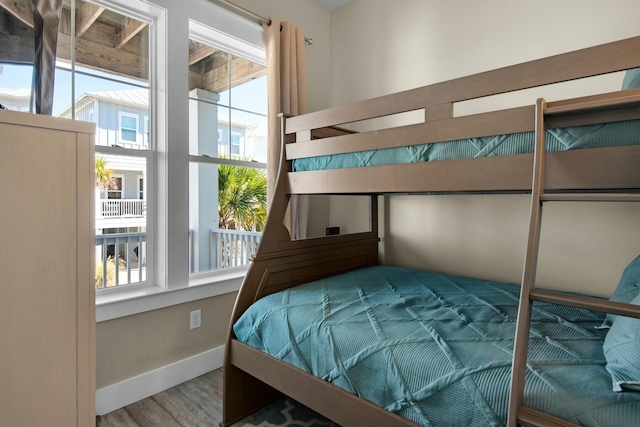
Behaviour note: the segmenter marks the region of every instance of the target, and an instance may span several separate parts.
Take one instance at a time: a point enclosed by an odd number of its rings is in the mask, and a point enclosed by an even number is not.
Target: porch
[[[96,289],[112,287],[143,282],[147,280],[147,235],[145,231],[135,233],[125,233],[103,234],[95,236],[96,266]],[[261,232],[255,232],[235,230],[217,229],[210,231],[208,235],[212,270],[218,270],[239,267],[248,265],[252,258],[256,254],[261,238]],[[195,246],[194,231],[189,230],[189,259],[190,273],[196,272],[194,254]]]

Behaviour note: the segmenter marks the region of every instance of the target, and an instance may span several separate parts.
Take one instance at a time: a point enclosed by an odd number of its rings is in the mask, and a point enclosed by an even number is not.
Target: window
[[[215,75],[216,79],[193,79],[189,94],[190,135],[189,140],[190,165],[189,170],[189,221],[190,271],[195,274],[206,274],[213,271],[245,266],[257,249],[266,216],[266,69],[262,61],[252,60],[234,54],[217,44],[215,35],[198,30],[189,41],[190,52],[205,52],[199,60],[189,65],[190,74]],[[245,137],[251,131],[252,138]]]
[[[125,298],[127,294],[161,294],[161,290],[183,288],[190,295],[189,284],[201,283],[214,284],[220,279],[212,275],[200,282],[188,274],[194,271],[211,271],[211,266],[199,261],[198,270],[187,267],[194,264],[193,246],[200,260],[212,230],[218,230],[219,209],[208,206],[217,194],[218,166],[246,167],[264,173],[266,157],[266,98],[262,28],[208,2],[174,2],[162,0],[71,0],[63,2],[56,67],[53,116],[96,122],[95,151],[104,172],[96,202],[96,286],[98,299]],[[12,109],[30,111],[32,67],[28,62],[34,52],[26,52],[22,47],[33,46],[33,27],[15,17],[31,7],[29,0],[18,0],[0,3],[0,18],[6,18],[11,35],[0,30],[0,41],[16,40],[11,51],[0,50],[0,102]],[[202,118],[202,128],[188,111],[194,102],[198,105],[212,107],[215,115]],[[201,76],[213,77],[212,68],[220,59],[221,73],[208,84],[193,84]],[[205,232],[206,221],[192,222],[198,206],[203,215],[212,214],[211,228]],[[190,141],[207,124],[214,124],[210,134],[200,133],[200,145],[191,150]],[[230,123],[241,131],[240,141],[231,141]],[[203,196],[192,206],[187,188]],[[183,85],[189,79],[190,90],[199,89],[200,93],[185,94]],[[176,36],[192,40],[168,40],[168,28]],[[209,167],[216,187],[207,188]],[[249,228],[259,233],[262,224],[255,220]],[[239,158],[231,160],[232,149],[240,152]],[[189,57],[189,63],[167,59]],[[191,180],[191,170],[199,172],[201,176]],[[72,36],[71,25],[74,21],[76,33]],[[243,230],[228,228],[238,235]]]
[[[236,131],[232,131],[231,134],[230,148],[230,152],[233,158],[235,154],[236,157],[240,155],[240,145],[241,137],[242,137],[241,133]]]
[[[119,112],[119,142],[137,142],[138,126],[138,117],[139,116],[123,112]]]
[[[155,213],[153,203],[148,204],[140,196],[147,196],[142,190],[148,183],[146,178],[154,168],[153,154],[140,126],[140,118],[154,115],[149,94],[153,87],[150,64],[154,64],[150,52],[153,35],[151,27],[159,12],[139,1],[112,0],[63,2],[59,40],[75,40],[75,53],[71,56],[69,48],[59,44],[57,55],[53,115],[96,123],[95,152],[100,161],[100,197],[96,197],[95,241],[96,273],[96,289],[103,293],[136,285],[153,284],[153,277],[147,270],[154,238],[149,233],[148,218]],[[75,26],[75,37],[69,38],[72,28],[66,24],[75,19],[76,23],[83,19],[84,25]],[[144,121],[146,132],[151,124]],[[87,13],[94,17],[87,21]]]
[[[138,199],[143,200],[144,200],[144,177],[140,175],[138,177]]]
[[[113,187],[107,190],[107,199],[122,199],[123,190],[124,186],[124,179],[125,179],[123,175],[111,174],[112,179],[113,183]]]

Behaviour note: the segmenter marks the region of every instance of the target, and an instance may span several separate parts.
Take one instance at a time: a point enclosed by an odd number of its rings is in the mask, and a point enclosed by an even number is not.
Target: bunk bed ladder
[[[640,193],[545,193],[545,157],[546,152],[545,141],[545,117],[557,113],[565,113],[570,110],[583,110],[585,105],[565,105],[560,109],[548,108],[545,99],[538,99],[536,103],[535,124],[535,145],[533,169],[533,177],[529,234],[526,251],[514,347],[510,395],[509,400],[507,423],[508,427],[524,426],[529,427],[579,427],[578,425],[560,418],[524,406],[524,393],[531,314],[533,300],[640,318],[640,306],[613,302],[592,298],[535,289],[535,281],[540,235],[543,202],[552,201],[629,201],[640,202]]]

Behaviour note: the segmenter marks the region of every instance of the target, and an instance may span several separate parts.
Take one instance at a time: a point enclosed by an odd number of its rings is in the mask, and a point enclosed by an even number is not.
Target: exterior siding
[[[131,107],[102,101],[98,101],[97,123],[101,123],[97,133],[96,144],[109,146],[118,145],[128,148],[138,148],[147,149],[148,145],[145,130],[148,113],[146,109]],[[128,141],[121,141],[119,136],[120,124],[119,126],[120,117],[119,112],[131,114],[137,117],[138,122],[137,145]]]
[[[96,123],[97,114],[97,108],[98,104],[95,100],[91,101],[76,111],[76,119],[78,120]]]
[[[142,171],[114,171],[125,176],[125,187],[123,193],[123,199],[139,199],[137,190],[138,184],[138,176],[142,175]]]

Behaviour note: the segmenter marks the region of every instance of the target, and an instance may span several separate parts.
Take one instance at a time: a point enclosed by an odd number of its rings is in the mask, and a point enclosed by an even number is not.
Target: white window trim
[[[175,192],[188,184],[188,144],[185,135],[188,130],[188,100],[183,91],[188,72],[181,62],[169,61],[167,56],[188,59],[185,40],[189,37],[205,43],[213,43],[211,33],[217,33],[217,44],[230,52],[264,65],[265,61],[263,34],[261,27],[209,2],[190,1],[186,3],[169,0],[96,0],[93,2],[142,20],[153,21],[150,27],[150,79],[150,132],[154,151],[148,158],[146,198],[157,210],[147,217],[148,240],[151,256],[148,260],[148,277],[153,277],[153,284],[100,295],[96,299],[96,317],[99,322],[200,299],[237,291],[246,272],[246,267],[223,271],[201,278],[190,278],[188,272],[188,214],[185,210],[187,195]],[[117,148],[101,146],[113,154],[117,154]],[[177,142],[184,141],[184,146]]]
[[[137,114],[122,111],[118,111],[118,125],[117,142],[120,144],[133,144],[140,145],[140,138],[139,115]],[[122,118],[130,118],[135,119],[135,129],[123,128],[122,123]],[[123,129],[128,131],[135,130],[135,141],[130,140],[122,138],[122,133]]]
[[[261,65],[266,65],[265,51],[264,48],[248,44],[238,39],[229,36],[219,31],[193,20],[189,20],[189,38],[207,45],[216,47],[226,51],[233,55],[243,58]],[[193,163],[197,164],[208,163],[217,165],[226,164],[255,168],[267,168],[263,164],[232,159],[226,159],[189,155],[189,164]],[[215,281],[219,274],[225,271],[213,270],[189,275],[189,285],[195,285],[203,282],[208,282]],[[242,148],[244,137],[241,131],[232,130],[230,124],[227,127],[227,133],[228,137],[225,149],[229,151],[229,156],[231,156],[231,135],[239,135],[239,155],[242,155]],[[220,136],[221,130],[218,128],[218,141],[220,141]]]
[[[108,295],[122,294],[125,298],[128,291],[132,288],[137,288],[142,289],[150,286],[154,286],[154,276],[155,272],[152,267],[154,261],[153,256],[146,256],[147,263],[146,280],[135,284],[109,288],[96,290],[96,303]],[[96,154],[100,154],[144,158],[145,160],[145,168],[148,177],[149,170],[153,168],[151,161],[153,153],[147,150],[141,150],[116,147],[96,146],[95,149]],[[151,201],[147,199],[148,189],[148,181],[145,185],[145,198],[147,206],[146,220],[147,238],[147,254],[153,250],[154,234],[149,232],[152,228],[154,213],[154,208]],[[116,173],[111,175],[122,179],[122,186],[121,195],[124,200],[126,186],[124,174]],[[105,194],[108,200],[108,193]],[[136,195],[138,194],[136,186]]]
[[[200,283],[193,283],[187,287],[164,290],[156,286],[139,286],[125,290],[97,295],[96,300],[96,322],[101,322],[176,305],[238,291],[248,268],[242,267],[225,271],[210,277]]]
[[[134,290],[153,289],[162,290],[166,288],[166,274],[158,268],[157,259],[165,249],[166,245],[159,249],[159,242],[166,240],[166,230],[157,211],[159,205],[165,198],[160,197],[160,188],[163,184],[157,182],[161,177],[157,154],[152,151],[158,146],[165,146],[168,139],[166,124],[168,98],[166,81],[167,77],[168,10],[166,0],[91,0],[92,2],[133,18],[149,23],[149,112],[148,117],[151,122],[149,151],[96,145],[96,153],[101,152],[106,154],[144,157],[146,161],[146,172],[145,197],[147,204],[147,280],[143,283],[116,289],[100,290],[96,291],[96,303],[98,307],[103,301],[127,300]],[[139,117],[136,121],[138,130],[135,143],[140,144]],[[120,131],[120,123],[118,123],[118,134]]]
[[[266,65],[266,60],[264,46],[263,44],[254,44],[250,41],[241,39],[225,33],[217,29],[195,20],[189,20],[189,26],[190,38],[199,42],[210,45],[216,46],[232,54],[246,59],[261,65]]]

